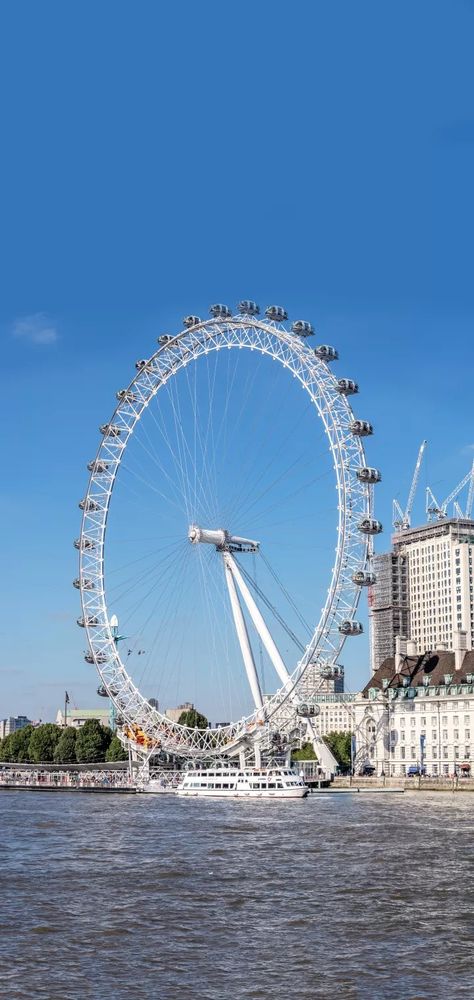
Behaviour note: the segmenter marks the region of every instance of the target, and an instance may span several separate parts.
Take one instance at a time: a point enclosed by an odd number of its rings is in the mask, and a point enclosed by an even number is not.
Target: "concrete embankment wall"
[[[388,789],[414,791],[438,791],[451,792],[455,791],[468,792],[474,792],[474,778],[425,778],[353,777],[336,777],[332,785],[333,790],[354,789],[352,790],[370,791],[370,789]]]

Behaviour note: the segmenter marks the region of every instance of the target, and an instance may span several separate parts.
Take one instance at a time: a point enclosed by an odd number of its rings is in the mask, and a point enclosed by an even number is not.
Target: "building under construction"
[[[394,656],[396,636],[410,636],[410,622],[408,576],[408,555],[391,552],[376,555],[372,558],[376,582],[368,591],[371,640],[371,668],[374,673],[387,657]]]
[[[392,551],[373,556],[375,581],[368,593],[371,637],[371,668],[375,672],[386,658],[395,656],[397,637],[413,640],[416,653],[421,654],[427,650],[452,649],[455,634],[461,631],[466,634],[467,649],[474,648],[474,591],[473,570],[474,548],[474,520],[470,517],[474,499],[474,464],[469,472],[444,501],[438,503],[431,489],[427,489],[426,515],[428,524],[411,528],[411,513],[426,441],[421,444],[405,511],[394,500],[393,523],[396,532],[392,537]],[[464,510],[460,507],[458,497],[467,486],[468,494]],[[452,504],[453,516],[448,516]]]

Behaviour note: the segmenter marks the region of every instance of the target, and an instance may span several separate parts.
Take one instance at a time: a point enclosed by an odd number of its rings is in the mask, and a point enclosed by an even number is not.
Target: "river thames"
[[[406,1000],[474,996],[473,919],[474,796],[468,794],[316,795],[298,802],[199,801],[168,796],[133,796],[5,791],[0,795],[1,871],[0,994],[9,1000],[42,998],[67,1000],[144,998],[148,1000],[271,1000],[334,998],[342,1000]]]

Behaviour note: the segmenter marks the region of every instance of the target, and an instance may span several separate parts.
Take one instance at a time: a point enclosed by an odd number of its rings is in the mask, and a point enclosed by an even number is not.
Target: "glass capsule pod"
[[[133,403],[137,401],[137,396],[130,390],[125,389],[121,389],[116,393],[116,397],[119,402]]]
[[[99,429],[101,434],[105,436],[113,437],[117,437],[121,435],[121,429],[117,425],[109,424],[102,424]]]
[[[358,529],[363,533],[369,535],[375,535],[379,534],[383,531],[383,527],[380,521],[373,518],[363,518],[357,525]]]
[[[97,618],[93,616],[85,618],[81,616],[81,617],[77,619],[77,624],[81,627],[96,627],[99,623]]]
[[[343,395],[347,396],[357,394],[359,390],[358,384],[354,381],[350,379],[344,378],[338,379],[337,387],[338,391]]]
[[[238,304],[238,310],[241,315],[245,315],[256,316],[260,314],[260,309],[259,305],[255,302],[251,300],[241,300]]]
[[[73,586],[77,589],[81,589],[89,591],[95,589],[95,585],[93,581],[87,578],[83,578],[81,582],[80,578],[76,578],[73,582]]]
[[[336,361],[339,359],[339,355],[337,349],[332,346],[328,345],[319,345],[314,352],[317,358],[326,362]]]
[[[209,310],[210,314],[213,318],[230,318],[232,315],[230,308],[227,305],[218,303],[218,304],[211,305]]]
[[[311,323],[307,321],[299,320],[293,323],[291,327],[292,332],[302,337],[306,337],[314,335],[314,329]]]
[[[172,335],[168,334],[161,334],[157,339],[158,344],[162,346],[166,345],[168,343],[174,339]]]
[[[190,315],[183,318],[183,324],[185,328],[189,329],[200,323],[201,321],[200,317],[194,315]]]
[[[136,370],[141,370],[146,367],[149,362],[149,359],[141,359],[136,361],[135,366]]]
[[[74,540],[74,546],[77,550],[82,551],[91,551],[95,549],[95,543],[91,540],[87,538],[83,537]]]
[[[307,718],[316,716],[320,714],[320,709],[319,705],[310,703],[299,703],[296,708],[296,712],[298,716]]]
[[[380,482],[382,478],[381,472],[377,469],[372,467],[362,467],[356,471],[356,475],[360,482],[367,484],[373,485]]]
[[[105,474],[109,469],[109,464],[98,460],[93,460],[87,464],[87,468],[92,474],[98,475]]]
[[[350,430],[355,436],[364,437],[369,436],[373,434],[373,427],[368,421],[356,419],[350,423]]]
[[[85,498],[80,501],[78,505],[81,510],[88,512],[93,512],[97,511],[101,509],[100,504],[90,498]]]
[[[353,582],[357,585],[363,587],[368,586],[372,586],[376,581],[376,577],[374,573],[362,571],[356,571],[351,577]]]
[[[285,322],[288,318],[288,314],[285,308],[280,306],[274,305],[270,305],[265,311],[265,316],[269,319],[276,322]]]
[[[363,626],[361,622],[355,620],[351,620],[347,619],[342,622],[339,627],[339,632],[344,635],[349,636],[355,636],[359,635],[363,633]]]
[[[84,656],[85,661],[90,664],[104,664],[108,662],[108,658],[107,654],[99,652],[93,655],[90,653],[86,653]]]

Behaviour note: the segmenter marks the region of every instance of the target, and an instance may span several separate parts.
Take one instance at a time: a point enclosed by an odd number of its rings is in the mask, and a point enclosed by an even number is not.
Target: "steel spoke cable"
[[[144,571],[140,576],[135,575],[126,579],[121,581],[108,589],[111,596],[113,594],[113,601],[119,601],[125,598],[129,592],[138,590],[140,586],[152,573],[156,573],[159,567],[164,565],[174,556],[178,549],[183,545],[182,540],[175,544],[172,552],[167,554],[160,560]],[[116,592],[125,586],[125,590],[118,594]]]
[[[261,549],[260,548],[259,553],[261,558],[264,563],[283,594],[292,608],[301,624],[310,637],[313,633],[314,629],[309,624],[300,612],[298,607],[285,587],[277,574]]]
[[[289,637],[295,644],[302,654],[306,648],[289,626],[287,624],[281,615],[259,587],[258,588],[252,577],[244,567],[243,567],[241,562],[238,562],[239,568],[243,575],[247,581],[262,600]]]

